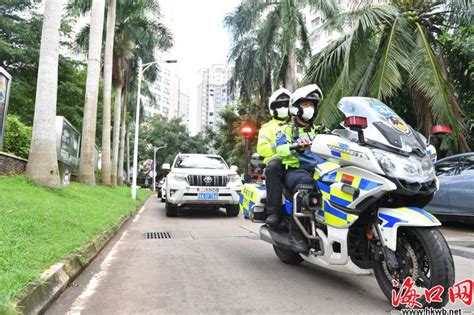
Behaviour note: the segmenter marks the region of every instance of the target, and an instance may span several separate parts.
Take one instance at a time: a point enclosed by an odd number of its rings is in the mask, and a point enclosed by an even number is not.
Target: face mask
[[[301,118],[307,121],[311,120],[313,117],[315,109],[312,107],[306,107],[308,108],[303,108],[303,115],[302,113]]]
[[[279,118],[287,118],[288,116],[288,108],[284,107],[280,108],[277,108],[276,110],[278,119]]]

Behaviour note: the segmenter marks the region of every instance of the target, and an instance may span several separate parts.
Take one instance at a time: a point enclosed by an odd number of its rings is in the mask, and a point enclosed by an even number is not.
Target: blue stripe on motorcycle
[[[347,215],[344,213],[334,208],[327,202],[325,202],[325,212],[327,212],[335,216],[344,220],[347,220]]]
[[[359,188],[363,190],[369,191],[383,185],[380,183],[375,182],[365,179],[361,179],[358,189]]]
[[[382,213],[379,213],[378,216],[383,219],[387,221],[383,227],[385,227],[389,228],[394,227],[394,224],[401,222],[402,222],[406,223],[407,221]]]
[[[265,186],[261,185],[257,185],[259,186],[254,186],[259,190],[265,190],[266,189]]]
[[[239,204],[243,205],[244,197],[241,193],[239,199]]]
[[[432,215],[425,211],[421,209],[414,207],[405,207],[407,208],[414,211],[419,213],[423,215],[428,218],[431,222],[436,223],[437,223],[437,221]]]
[[[320,190],[325,192],[329,194],[330,194],[330,188],[329,186],[322,183],[323,182],[318,182],[318,186]]]
[[[334,172],[330,174],[324,176],[324,181],[328,181],[335,182],[337,174],[337,172]]]
[[[341,153],[336,151],[331,151],[331,154],[336,157],[341,157]]]
[[[347,206],[352,202],[350,201],[345,200],[333,195],[331,195],[330,198],[331,201],[333,201],[342,206]]]

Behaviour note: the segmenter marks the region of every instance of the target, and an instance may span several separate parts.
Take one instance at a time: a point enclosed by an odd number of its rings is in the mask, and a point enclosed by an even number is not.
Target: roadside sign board
[[[63,116],[56,116],[56,125],[57,153],[58,161],[63,162],[64,164],[74,168],[79,166],[80,139],[81,135]]]
[[[4,69],[0,66],[0,151],[3,147],[3,142],[7,111],[8,109],[8,103],[10,92],[11,79],[11,75]]]

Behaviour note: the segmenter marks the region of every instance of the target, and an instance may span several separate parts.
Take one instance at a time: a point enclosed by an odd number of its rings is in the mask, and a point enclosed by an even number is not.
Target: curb
[[[121,216],[118,222],[114,224],[109,228],[93,238],[92,240],[81,248],[78,253],[66,257],[60,262],[53,265],[48,269],[44,271],[36,282],[30,284],[17,295],[11,303],[15,311],[22,314],[41,314],[49,306],[100,252],[117,233],[128,220],[136,214],[141,207],[148,201],[149,196],[143,204],[137,207],[133,212]]]

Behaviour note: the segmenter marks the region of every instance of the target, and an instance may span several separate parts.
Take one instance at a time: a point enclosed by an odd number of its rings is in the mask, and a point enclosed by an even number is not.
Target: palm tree
[[[112,77],[113,55],[114,38],[115,30],[116,8],[116,0],[110,0],[108,5],[106,31],[106,37],[104,59],[104,77],[103,110],[102,148],[102,184],[110,186],[112,184],[111,179],[111,148],[110,144],[111,140],[111,109],[112,87]]]
[[[296,70],[297,63],[303,67],[307,58],[310,54],[310,47],[308,35],[302,10],[305,6],[309,6],[314,10],[319,10],[329,17],[333,16],[338,12],[334,1],[310,0],[293,0],[273,2],[266,0],[244,0],[234,11],[227,15],[224,21],[232,34],[233,44],[229,59],[235,63],[235,72],[234,81],[242,88],[241,95],[245,99],[251,94],[255,93],[258,100],[267,98],[272,89],[272,80],[277,85],[282,84],[292,91],[297,87]]]
[[[99,87],[102,40],[104,13],[105,1],[101,0],[92,0],[89,45],[88,62],[86,86],[86,94],[84,110],[84,119],[83,123],[79,169],[79,181],[83,182],[90,185],[95,185],[95,140],[96,126],[97,106]]]
[[[444,30],[470,24],[469,2],[465,0],[449,0],[444,3],[432,1],[402,0],[391,0],[384,3],[376,3],[369,1],[364,1],[352,11],[345,12],[327,21],[321,28],[326,29],[342,29],[348,25],[352,25],[351,31],[329,45],[313,57],[305,79],[306,83],[315,82],[321,85],[326,92],[319,114],[319,120],[329,126],[335,125],[340,118],[335,106],[342,96],[351,95],[370,96],[387,101],[404,89],[409,90],[413,103],[416,107],[418,127],[425,135],[429,135],[432,124],[447,124],[453,128],[452,144],[446,141],[442,147],[446,149],[449,144],[451,151],[464,151],[469,150],[466,139],[466,129],[462,121],[463,115],[448,78],[448,71],[442,56],[438,35]]]
[[[117,19],[114,58],[115,102],[113,136],[112,173],[112,185],[117,184],[117,176],[120,175],[118,181],[123,183],[123,161],[121,165],[118,160],[124,161],[123,155],[119,160],[119,152],[125,151],[119,149],[121,121],[122,97],[117,97],[124,95],[123,99],[128,99],[128,93],[130,90],[130,80],[125,80],[129,75],[129,71],[134,71],[137,58],[141,58],[145,63],[155,59],[155,51],[160,50],[165,50],[171,47],[172,43],[172,36],[169,30],[159,20],[148,18],[146,12],[150,15],[159,16],[159,5],[153,1],[143,1],[141,6],[132,6],[119,3],[117,14]],[[145,73],[145,79],[152,81],[156,79],[156,72],[153,68]]]
[[[170,31],[158,20],[148,16],[159,16],[159,6],[157,2],[153,0],[142,0],[131,3],[127,0],[118,0],[116,10],[115,30],[113,52],[113,70],[112,70],[115,99],[114,104],[114,113],[113,136],[111,164],[111,185],[117,185],[117,174],[120,173],[123,177],[123,171],[119,170],[124,166],[119,164],[119,151],[122,98],[127,99],[128,91],[130,91],[130,80],[124,80],[129,74],[127,72],[136,70],[134,66],[136,58],[141,57],[144,62],[155,60],[155,50],[167,50],[172,44],[172,37]],[[76,42],[79,47],[86,48],[89,37],[90,30],[90,25],[85,25],[79,32],[76,38]],[[78,12],[82,13],[87,12],[90,6],[87,4],[87,0],[76,0],[72,7],[74,13]],[[145,73],[145,79],[152,81],[156,78],[156,71],[152,68]]]
[[[55,126],[57,97],[58,73],[58,61],[60,38],[60,26],[62,13],[64,4],[64,0],[46,0],[39,59],[34,119],[33,124],[31,148],[26,171],[30,178],[42,185],[53,188],[60,188],[60,182],[57,159]]]

